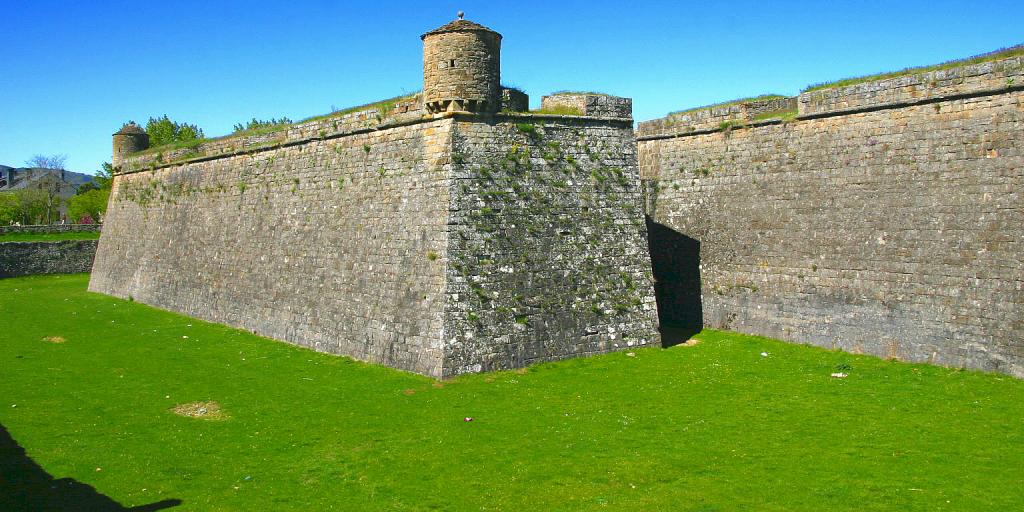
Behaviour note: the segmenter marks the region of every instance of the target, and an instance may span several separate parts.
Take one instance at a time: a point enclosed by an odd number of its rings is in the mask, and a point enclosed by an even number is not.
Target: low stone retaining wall
[[[53,224],[51,225],[18,225],[0,226],[0,234],[44,234],[73,232],[100,232],[101,228],[101,224]]]
[[[78,273],[90,271],[98,244],[98,240],[67,240],[63,241],[29,242],[10,242],[0,243],[0,278],[39,274]]]

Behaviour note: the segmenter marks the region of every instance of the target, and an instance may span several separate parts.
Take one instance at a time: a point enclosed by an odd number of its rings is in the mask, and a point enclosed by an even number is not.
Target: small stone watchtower
[[[112,163],[113,167],[117,168],[126,156],[131,154],[149,148],[149,135],[139,126],[131,121],[124,125],[119,131],[113,134],[113,148]]]
[[[500,44],[502,36],[491,29],[463,19],[463,13],[459,12],[459,19],[421,35],[424,46],[423,57],[424,81],[423,98],[426,109],[432,113],[450,111],[497,112],[501,105],[500,66]]]

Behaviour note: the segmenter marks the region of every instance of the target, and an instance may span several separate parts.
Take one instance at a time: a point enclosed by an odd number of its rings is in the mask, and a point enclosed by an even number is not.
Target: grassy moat
[[[72,240],[98,240],[100,236],[100,232],[72,231],[67,232],[49,233],[6,233],[0,234],[0,243],[9,242],[42,242]]]
[[[311,351],[138,304],[86,292],[87,275],[0,279],[0,421],[2,425],[0,510],[39,509],[77,489],[88,503],[176,506],[170,510],[642,510],[704,511],[885,510],[1024,510],[1024,381],[1000,375],[907,364],[706,329],[695,338],[700,343],[537,365],[526,370],[465,376],[445,382]]]

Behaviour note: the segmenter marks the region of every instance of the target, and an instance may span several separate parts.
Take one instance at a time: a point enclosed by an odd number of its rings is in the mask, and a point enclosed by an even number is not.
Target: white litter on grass
[[[769,354],[766,352],[762,352],[759,354],[763,357],[768,357]]]
[[[633,352],[629,352],[625,354],[627,355],[626,356],[630,357],[634,357],[637,355]]]
[[[832,372],[831,377],[836,378],[845,378],[849,375],[848,374],[839,372],[841,373],[833,373]]]

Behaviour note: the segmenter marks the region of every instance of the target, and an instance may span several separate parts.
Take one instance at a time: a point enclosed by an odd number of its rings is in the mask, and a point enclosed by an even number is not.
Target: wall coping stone
[[[24,225],[16,226],[14,225],[0,226],[0,234],[41,234],[71,232],[100,232],[102,224],[51,224],[49,225]]]
[[[117,175],[125,175],[158,170],[189,164],[209,161],[303,145],[312,142],[336,139],[373,132],[432,122],[449,118],[470,118],[485,121],[489,118],[494,119],[533,119],[557,121],[595,121],[601,123],[632,125],[633,120],[629,118],[561,115],[551,114],[536,114],[525,112],[480,113],[464,111],[452,111],[418,117],[352,130],[283,141],[276,143],[243,148],[228,152],[198,156],[166,162],[158,165],[151,165],[118,170]]]

